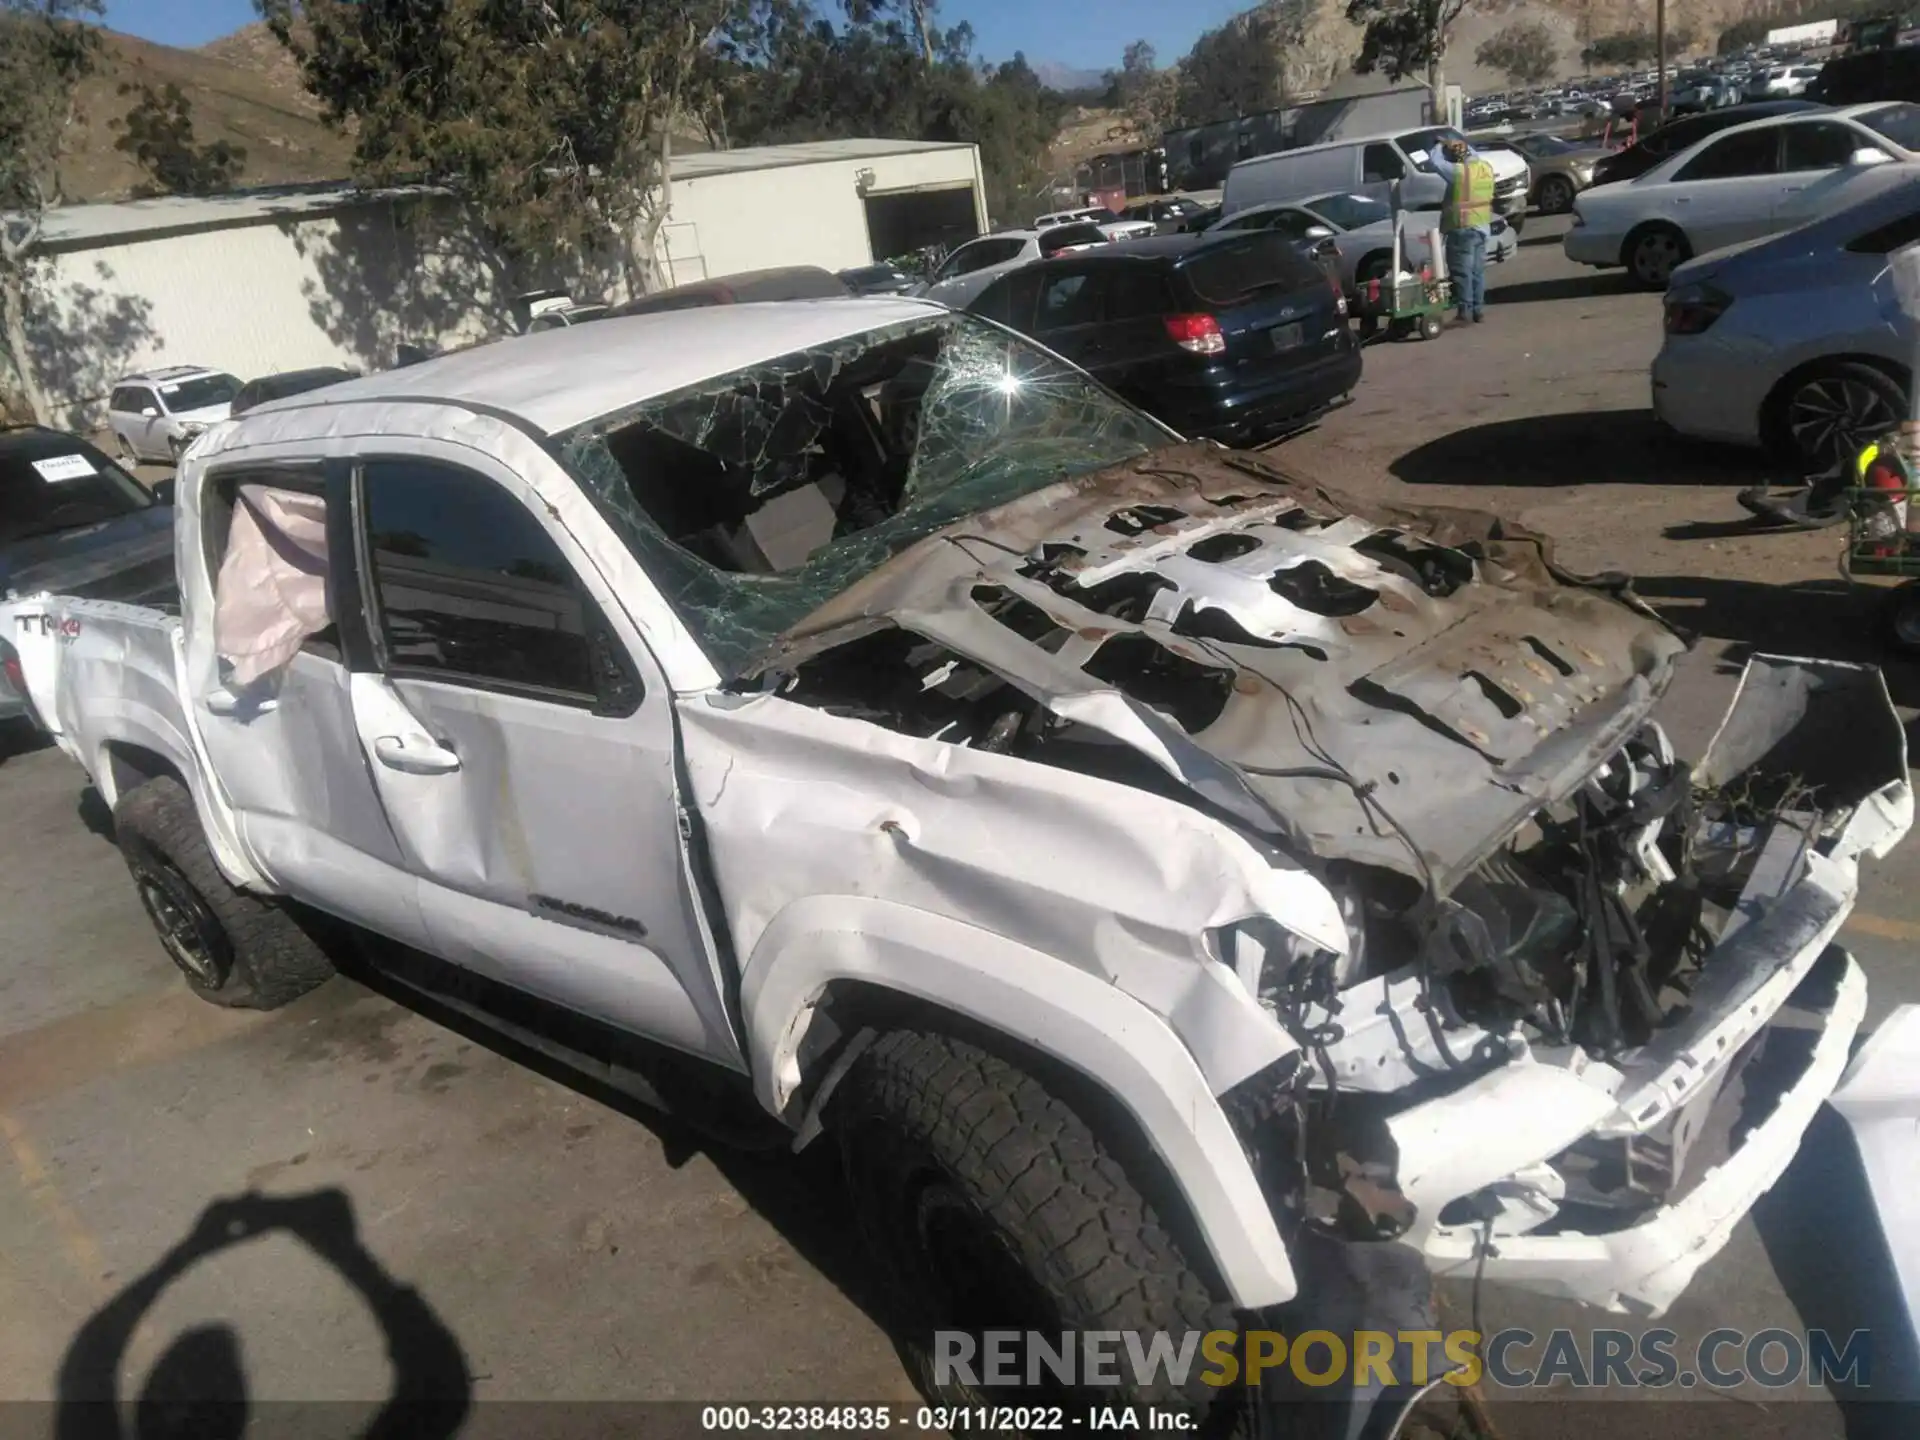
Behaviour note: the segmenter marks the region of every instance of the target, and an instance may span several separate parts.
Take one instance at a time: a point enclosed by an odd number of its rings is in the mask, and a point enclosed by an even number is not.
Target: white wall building
[[[368,192],[339,186],[64,207],[48,214],[40,245],[46,271],[32,333],[42,385],[67,424],[90,425],[120,375],[163,365],[203,363],[245,378],[309,366],[385,367],[403,341],[434,349],[518,330],[511,290],[449,196],[426,188]],[[686,155],[674,160],[671,213],[662,233],[664,265],[674,284],[774,266],[808,264],[837,270],[978,233],[987,225],[980,161],[974,145],[856,139]],[[570,280],[576,299],[622,299],[615,275]]]
[[[1779,28],[1768,31],[1764,43],[1769,46],[1808,45],[1831,44],[1837,38],[1840,21],[1836,18]]]

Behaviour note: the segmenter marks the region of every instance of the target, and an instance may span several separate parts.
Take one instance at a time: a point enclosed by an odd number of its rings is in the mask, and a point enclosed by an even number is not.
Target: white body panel
[[[1246,920],[1317,962],[1353,954],[1347,918],[1319,876],[1218,817],[1254,796],[1167,716],[1076,670],[1076,688],[1038,692],[1057,717],[1135,749],[1223,810],[1091,773],[897,731],[764,692],[730,692],[642,565],[532,427],[597,413],[626,354],[629,402],[667,371],[698,378],[748,346],[756,310],[771,354],[929,312],[924,304],[854,300],[727,311],[708,350],[646,360],[681,323],[668,315],[533,336],[489,358],[462,355],[272,405],[209,431],[184,464],[175,532],[184,623],[131,607],[56,598],[17,603],[11,622],[36,704],[111,803],[131,753],[184,774],[221,867],[237,884],[304,900],[495,979],[747,1074],[762,1105],[805,1135],[839,986],[870,985],[943,1007],[1071,1067],[1115,1099],[1170,1170],[1236,1306],[1253,1309],[1291,1299],[1296,1281],[1273,1212],[1222,1096],[1296,1063],[1301,1047],[1259,996],[1266,954],[1223,955],[1221,932]],[[1859,857],[1886,853],[1913,820],[1903,737],[1878,676],[1859,667],[1757,659],[1700,776],[1725,786],[1799,721],[1788,701],[1831,690],[1895,737],[1871,752],[1893,777],[1835,817],[1821,847],[1785,846],[1786,863],[1758,866],[1684,1017],[1603,1064],[1576,1050],[1478,1030],[1389,976],[1353,986],[1325,1058],[1345,1087],[1389,1095],[1432,1067],[1432,1048],[1488,1059],[1466,1087],[1401,1109],[1391,1122],[1418,1217],[1407,1238],[1440,1266],[1472,1261],[1477,1229],[1440,1223],[1448,1204],[1492,1183],[1519,1183],[1575,1140],[1665,1134],[1683,1108],[1713,1096],[1734,1060],[1826,953],[1854,898]],[[620,711],[424,677],[380,652],[352,667],[311,650],[244,696],[227,691],[213,638],[209,480],[296,458],[350,490],[351,553],[374,553],[367,510],[381,491],[348,463],[371,458],[450,467],[504,494],[556,546],[632,668],[639,698]],[[1837,1075],[1864,999],[1849,962],[1823,1014],[1814,1057],[1765,1122],[1691,1192],[1623,1231],[1535,1236],[1509,1214],[1488,1274],[1600,1304],[1660,1311],[1779,1173]],[[1114,551],[1102,563],[1123,574],[1149,550],[1198,589],[1168,535]],[[958,615],[915,611],[918,633],[965,655],[971,633]],[[1303,544],[1331,558],[1371,527],[1350,518]],[[1015,674],[1023,639],[996,627],[981,643]],[[476,408],[486,396],[517,396],[520,420]],[[570,391],[559,377],[569,353],[582,375]],[[1793,822],[1776,819],[1764,855]]]

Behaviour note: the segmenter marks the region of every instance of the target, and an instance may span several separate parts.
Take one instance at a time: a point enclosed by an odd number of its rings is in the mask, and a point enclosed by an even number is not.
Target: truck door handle
[[[456,752],[421,737],[410,743],[397,736],[383,736],[374,739],[375,756],[387,767],[409,774],[434,775],[456,772],[462,767]]]
[[[223,717],[235,715],[243,705],[241,698],[225,687],[219,687],[207,693],[203,698],[204,706],[210,714]],[[264,697],[252,702],[248,708],[254,713],[262,714],[272,712],[278,708],[278,698]]]

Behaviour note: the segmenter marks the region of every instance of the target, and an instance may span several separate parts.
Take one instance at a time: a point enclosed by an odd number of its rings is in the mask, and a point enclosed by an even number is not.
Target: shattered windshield
[[[1161,448],[1177,438],[1149,417],[1099,388],[1088,376],[1005,330],[959,313],[861,333],[657,398],[584,426],[562,439],[562,456],[724,675],[740,675],[783,631],[912,544],[965,516],[995,507],[1059,481]]]

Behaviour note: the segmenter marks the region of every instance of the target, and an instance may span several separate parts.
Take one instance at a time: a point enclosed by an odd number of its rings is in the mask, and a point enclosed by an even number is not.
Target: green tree
[[[120,133],[115,147],[133,157],[148,178],[143,193],[201,195],[230,190],[246,163],[246,149],[223,140],[203,145],[196,143],[190,101],[177,84],[169,83],[159,90],[146,83],[122,83],[119,95],[139,97],[126,116],[113,124]]]
[[[734,77],[726,122],[731,136],[742,143],[769,144],[857,135],[968,142],[979,145],[989,207],[998,218],[1030,215],[1045,176],[1045,157],[1066,105],[1063,98],[1045,89],[1021,54],[995,67],[976,62],[971,53],[972,31],[964,24],[932,33],[934,61],[928,66],[914,15],[900,6],[852,5],[836,20],[818,13],[804,0],[758,0],[730,23],[717,50]]]
[[[1175,108],[1182,124],[1199,124],[1273,110],[1287,103],[1287,88],[1283,54],[1299,37],[1289,12],[1276,5],[1264,5],[1234,16],[1220,26],[1201,35],[1180,65]]]
[[[702,107],[694,88],[714,79],[705,51],[737,0],[255,0],[276,36],[300,63],[305,87],[323,103],[327,120],[353,134],[355,178],[375,185],[425,175],[462,195],[507,263],[541,263],[610,254],[634,294],[661,284],[658,235],[671,206],[672,125]]]
[[[1752,46],[1757,46],[1763,42],[1768,31],[1774,27],[1774,20],[1764,17],[1748,17],[1735,22],[1720,31],[1716,44],[1716,52],[1721,55],[1733,54]]]
[[[1655,58],[1657,54],[1657,42],[1652,32],[1643,28],[1596,37],[1582,52],[1582,60],[1590,68],[1625,68],[1640,65]]]
[[[1393,81],[1421,72],[1437,97],[1441,86],[1441,68],[1452,27],[1472,0],[1347,0],[1346,15],[1350,22],[1364,27],[1361,50],[1353,65],[1357,73],[1385,72]]]
[[[1107,72],[1106,104],[1124,112],[1132,125],[1144,135],[1155,138],[1172,122],[1178,99],[1178,75],[1172,70],[1158,68],[1155,48],[1142,38],[1131,43],[1125,48],[1121,69]]]
[[[82,22],[102,16],[101,0],[0,0],[0,358],[34,418],[44,423],[53,417],[28,344],[27,323],[43,273],[35,254],[47,211],[62,199],[58,168],[66,135],[78,116],[77,83],[92,67],[98,48],[97,32]]]
[[[1480,65],[1501,71],[1507,78],[1509,85],[1536,86],[1555,77],[1559,62],[1559,50],[1552,31],[1539,22],[1517,22],[1502,28],[1478,47],[1475,58]]]

